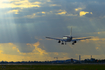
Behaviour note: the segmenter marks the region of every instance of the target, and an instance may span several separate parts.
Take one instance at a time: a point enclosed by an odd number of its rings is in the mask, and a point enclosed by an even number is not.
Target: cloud
[[[19,47],[24,47],[26,51],[26,47],[27,49],[26,45],[25,47],[23,46],[18,46],[17,44],[13,43],[0,43],[1,47],[2,47],[1,50],[2,54],[13,55],[27,55],[25,54],[29,52],[24,52],[19,50]],[[28,47],[30,48],[31,48],[33,47]],[[7,46],[8,44],[8,48]],[[28,50],[29,50],[29,49],[28,48]]]
[[[1,53],[4,51],[0,50],[0,54]]]
[[[66,45],[66,49],[64,46],[57,46],[56,44],[55,48],[54,45],[54,43],[53,46],[46,46],[47,45],[49,44],[41,43],[43,42],[42,41],[44,41],[46,40],[41,40],[41,41],[41,42],[36,42],[37,43],[32,44],[28,43],[26,44],[29,48],[36,47],[30,52],[24,52],[20,51],[20,48],[18,47],[22,47],[24,46],[19,46],[16,44],[10,43],[6,44],[11,47],[8,47],[12,49],[10,49],[6,48],[9,50],[8,52],[12,51],[10,52],[14,53],[14,55],[10,53],[7,54],[5,50],[3,51],[1,48],[1,55],[4,54],[4,56],[0,59],[9,61],[13,60],[16,61],[21,60],[19,61],[26,60],[36,60],[40,61],[49,60],[54,60],[54,57],[58,57],[59,60],[60,58],[60,60],[72,58],[72,57],[77,59],[78,57],[78,55],[76,55],[77,53],[82,55],[82,58],[85,59],[89,56],[83,57],[84,54],[81,52],[83,52],[88,55],[91,54],[89,55],[93,54],[94,55],[100,52],[101,51],[103,50],[101,48],[103,47],[100,47],[100,50],[98,50],[96,49],[98,48],[91,45],[95,43],[91,41],[88,42],[90,43],[82,43],[82,47],[81,44],[79,41],[75,46],[71,47],[73,48],[68,47],[68,45]],[[23,51],[27,49],[24,49],[28,47],[25,46],[23,50]],[[57,49],[60,49],[55,51],[57,52],[55,52],[54,48]],[[2,46],[4,44],[0,44],[2,48]],[[52,49],[50,50],[47,48],[49,47],[50,49]],[[9,59],[3,59],[3,58],[7,58]],[[86,48],[85,45],[88,45]],[[44,49],[42,46],[45,46]],[[14,58],[9,58],[11,56],[12,57]],[[49,43],[51,42],[48,43],[50,44],[54,42]],[[7,47],[5,46],[7,45],[3,46],[3,47]],[[50,51],[48,53],[48,49]],[[53,47],[53,49],[51,48],[52,47]],[[51,51],[52,50],[53,52],[51,52]],[[78,44],[78,48],[77,46]],[[91,50],[90,48],[91,46]],[[81,49],[82,48],[82,51]],[[86,49],[88,50],[85,50]]]
[[[56,12],[60,12],[56,14],[59,15],[60,15],[68,13],[64,10],[61,10],[61,9]]]
[[[23,8],[36,7],[40,7],[40,5],[38,5],[42,3],[40,2],[35,2],[31,3],[27,0],[18,1],[16,0],[15,1],[11,0],[9,1],[2,1],[0,2],[1,6],[0,8]],[[8,2],[10,3],[5,3]]]
[[[13,45],[13,43],[8,43],[9,45]]]
[[[43,14],[45,14],[44,10],[42,13]]]
[[[51,8],[53,6],[62,6],[60,5],[54,4],[50,4]]]
[[[60,14],[58,15],[66,14],[66,12],[62,12],[57,14]]]
[[[18,12],[21,10],[16,9],[18,10],[11,10],[6,13],[11,13],[20,14]]]
[[[88,13],[90,12],[88,12],[80,11],[80,16],[82,16]]]
[[[56,52],[53,54],[58,55],[58,53]]]
[[[0,52],[0,54],[2,58],[0,58],[1,61],[15,61],[13,62],[18,61],[23,61],[24,57],[24,56],[15,55],[5,54],[1,54]]]
[[[100,47],[96,47],[96,50],[100,49],[98,48]]]
[[[29,18],[34,18],[36,14],[34,13],[31,15],[24,16],[24,17]]]
[[[22,55],[26,55],[26,53],[24,53],[20,52],[18,48],[16,47],[12,47],[12,49],[17,51],[18,53]]]
[[[17,44],[12,43],[8,43],[0,44],[2,48],[0,48],[0,53],[1,57],[0,60],[7,61],[24,61],[22,60],[26,61],[33,60],[40,61],[51,60],[55,59],[53,58],[55,55],[59,55],[58,54],[57,52],[51,53],[47,52],[44,50],[40,48],[39,49],[39,44],[40,44],[38,41],[37,43],[31,44],[27,43],[29,44],[25,44],[27,45],[31,48],[33,45],[35,47],[33,51],[31,52],[23,52],[19,50],[20,45],[19,47]],[[8,44],[8,48],[5,48],[5,50],[2,49],[3,47],[7,47],[6,44],[7,46]],[[64,59],[67,57],[63,58],[58,58],[60,59]],[[52,55],[54,56],[49,56]],[[22,47],[24,46],[20,46]],[[58,53],[60,54],[62,53]],[[7,53],[8,52],[10,53]]]
[[[56,57],[59,57],[60,59],[73,58],[78,58],[77,53],[80,55],[87,55],[87,56],[92,54],[95,55],[97,54],[100,55],[105,53],[103,49],[105,49],[104,46],[105,45],[104,42],[105,41],[104,36],[105,38],[104,33],[105,30],[104,25],[104,17],[102,16],[105,16],[104,9],[104,2],[96,0],[93,1],[89,0],[85,1],[79,0],[66,0],[62,1],[58,0],[24,0],[20,1],[16,0],[7,0],[9,1],[4,0],[6,1],[1,1],[0,16],[1,14],[0,19],[1,23],[0,24],[0,42],[1,47],[0,49],[2,54],[6,55],[8,56],[9,61],[11,58],[9,58],[10,56],[14,55],[13,57],[14,61],[15,59],[15,55],[17,57],[20,57],[15,60],[20,60],[24,59],[25,60],[47,60],[45,59],[53,60],[55,56]],[[61,46],[63,45],[57,43],[57,41],[53,40],[48,40],[48,41],[44,38],[47,36],[55,37],[59,37],[62,38],[62,36],[67,35],[69,35],[71,26],[73,29],[73,36],[78,36],[85,37],[92,36],[93,38],[88,40],[82,41],[77,42],[74,46],[70,45],[72,44],[68,42],[66,46]],[[10,47],[5,47],[8,46]],[[65,58],[60,58],[63,57]]]
[[[91,11],[90,14],[93,14]]]
[[[78,14],[66,14],[66,16],[78,16]]]
[[[82,8],[78,7],[80,8],[75,8],[75,11],[80,11],[84,8]]]
[[[98,41],[105,41],[105,38],[93,37],[89,40]]]
[[[104,16],[105,14],[103,11],[105,10],[103,9],[105,5],[104,6],[105,1],[100,1],[96,0],[98,1],[91,1],[87,4],[86,5],[86,9],[85,7],[84,11],[88,11],[94,13],[92,15],[88,15],[90,14],[86,15],[86,17],[93,18],[99,18]]]
[[[33,52],[37,51],[41,54],[39,55],[48,54],[44,49],[43,51],[40,47],[39,49],[38,47],[40,43],[38,42],[32,45],[35,46],[35,50],[34,48]]]
[[[92,39],[81,40],[81,42],[89,43],[92,42],[97,42],[95,44],[98,42],[97,46],[101,46],[99,45],[100,43],[99,42],[105,41],[105,38],[93,37],[90,38]]]
[[[0,43],[0,48],[1,46],[0,50],[2,51],[2,54],[10,54],[12,55],[19,54],[17,53],[13,50],[15,46],[16,48],[16,45],[12,43]],[[7,46],[8,46],[8,47],[7,48]]]

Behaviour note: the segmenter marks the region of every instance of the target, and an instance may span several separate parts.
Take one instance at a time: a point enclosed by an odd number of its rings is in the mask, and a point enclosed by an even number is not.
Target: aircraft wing
[[[56,40],[65,41],[65,39],[61,39],[57,38],[46,37],[46,38]]]
[[[87,37],[89,38],[84,38],[78,39],[74,39],[71,41],[78,41],[82,40],[91,39],[91,37]]]

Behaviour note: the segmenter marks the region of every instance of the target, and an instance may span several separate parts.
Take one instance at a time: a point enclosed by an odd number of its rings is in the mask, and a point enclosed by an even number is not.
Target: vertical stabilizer
[[[72,26],[71,29],[70,35],[72,38]]]

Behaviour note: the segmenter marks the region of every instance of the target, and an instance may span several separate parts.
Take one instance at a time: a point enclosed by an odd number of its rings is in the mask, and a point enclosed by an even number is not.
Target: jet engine
[[[61,43],[60,39],[58,42],[59,43]]]
[[[76,41],[75,41],[71,44],[73,45],[78,42]]]
[[[78,42],[76,41],[72,42],[74,43]]]

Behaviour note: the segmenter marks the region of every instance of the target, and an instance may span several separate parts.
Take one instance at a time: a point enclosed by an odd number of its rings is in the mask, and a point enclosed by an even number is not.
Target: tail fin
[[[72,36],[72,26],[71,29],[70,36]]]

